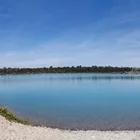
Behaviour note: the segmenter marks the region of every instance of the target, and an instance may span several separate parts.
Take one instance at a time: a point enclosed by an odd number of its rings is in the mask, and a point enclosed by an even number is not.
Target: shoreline
[[[31,122],[31,126],[36,127],[43,127],[53,129],[57,129],[63,131],[68,131],[72,132],[77,131],[95,131],[106,132],[111,131],[109,132],[114,132],[118,131],[116,132],[127,131],[140,131],[140,127],[130,127],[126,128],[128,127],[125,128],[117,127],[103,128],[99,127],[101,128],[96,127],[98,128],[94,127],[96,128],[81,128],[83,127],[79,128],[75,127],[76,128],[67,127],[63,127],[59,126],[61,127],[54,125],[53,126],[46,124],[38,124],[40,123],[37,124],[30,121],[28,122]]]
[[[0,140],[4,140],[8,139],[13,140],[51,140],[110,140],[139,140],[140,136],[140,131],[96,131],[92,130],[88,131],[81,131],[83,130],[77,131],[72,131],[55,129],[43,127],[28,126],[21,124],[13,122],[10,122],[4,118],[5,117],[0,116]]]
[[[127,72],[54,72],[40,73],[8,73],[2,74],[4,73],[0,73],[0,76],[11,75],[30,75],[45,74],[115,74],[113,75],[118,74],[122,75],[120,74],[124,75],[122,74],[127,75],[131,75],[129,74],[136,75],[140,75],[140,72],[136,72],[131,71]]]
[[[74,127],[63,127],[55,125],[51,126],[51,125],[48,124],[50,123],[46,124],[34,123],[34,122],[26,118],[26,119],[22,117],[20,117],[13,113],[12,110],[11,110],[8,108],[0,106],[0,116],[4,117],[7,120],[11,122],[19,123],[20,124],[27,125],[35,127],[41,127],[53,129],[57,129],[61,131],[68,131],[72,132],[77,131],[93,131],[108,132],[108,131],[112,132],[119,131],[117,132],[126,131],[140,131],[140,127],[130,127],[122,128],[119,126],[118,128],[117,126],[115,127],[106,128],[102,127],[98,128],[100,127],[83,128],[85,127],[81,128],[83,127],[79,128],[79,127],[72,128]],[[103,124],[102,126],[104,126]]]

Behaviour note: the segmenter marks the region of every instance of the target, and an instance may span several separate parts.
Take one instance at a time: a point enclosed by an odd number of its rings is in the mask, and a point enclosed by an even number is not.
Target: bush
[[[21,119],[17,117],[13,112],[12,114],[12,111],[7,108],[3,107],[0,107],[0,115],[6,118],[7,120],[11,122],[15,122],[20,123],[25,125],[29,125],[29,122],[25,119]]]

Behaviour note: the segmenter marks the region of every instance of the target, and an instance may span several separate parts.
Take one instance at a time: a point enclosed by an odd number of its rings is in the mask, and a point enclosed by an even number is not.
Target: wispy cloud
[[[140,53],[139,55],[140,47],[140,43],[139,39],[140,31],[135,31],[128,33],[121,32],[123,30],[120,30],[120,35],[116,30],[116,34],[113,32],[106,33],[105,36],[94,39],[94,36],[93,38],[89,38],[82,41],[76,42],[78,43],[65,42],[61,40],[59,41],[54,41],[37,46],[33,47],[36,49],[32,50],[25,50],[22,52],[18,51],[12,52],[8,52],[1,54],[2,58],[4,58],[1,62],[1,66],[22,67],[38,67],[49,66],[54,65],[52,66],[83,65],[103,65],[124,66],[139,66],[138,63],[140,59]]]
[[[33,67],[56,66],[89,65],[102,65],[125,66],[135,66],[140,67],[139,60],[140,62],[140,14],[140,10],[132,8],[129,12],[130,6],[124,6],[120,7],[116,7],[107,12],[109,13],[103,17],[99,17],[96,21],[93,20],[89,22],[85,26],[81,26],[77,27],[73,26],[66,29],[60,28],[59,30],[59,25],[64,25],[60,20],[58,24],[51,22],[53,26],[48,23],[51,21],[51,16],[53,17],[53,20],[56,20],[52,13],[44,17],[45,14],[43,13],[39,19],[33,19],[30,24],[29,21],[19,22],[16,28],[8,28],[6,32],[0,28],[0,37],[1,35],[0,44],[0,55],[2,59],[0,59],[0,67]],[[37,31],[38,26],[41,31]],[[47,28],[41,28],[42,25]],[[49,30],[50,25],[51,26],[51,30]],[[34,20],[36,21],[34,24]]]

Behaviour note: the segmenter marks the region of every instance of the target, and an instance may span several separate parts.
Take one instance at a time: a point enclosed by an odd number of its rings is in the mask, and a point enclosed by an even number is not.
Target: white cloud
[[[22,50],[18,49],[24,40],[18,36],[18,31],[14,31],[14,38],[12,33],[8,38],[1,40],[0,47],[0,57],[1,55],[0,64],[0,68],[5,66],[10,67],[33,67],[56,66],[60,66],[83,65],[102,65],[125,66],[135,66],[140,67],[140,28],[136,27],[120,27],[120,25],[125,25],[127,23],[132,23],[136,22],[137,23],[140,21],[139,14],[131,13],[133,14],[122,14],[120,13],[114,16],[116,11],[112,13],[107,17],[99,21],[91,26],[83,29],[77,29],[70,31],[63,32],[63,35],[49,41],[42,41],[38,42],[39,45],[34,46],[30,46],[24,50],[22,45]],[[12,49],[4,49],[4,46],[11,46]],[[23,30],[21,28],[20,32]]]

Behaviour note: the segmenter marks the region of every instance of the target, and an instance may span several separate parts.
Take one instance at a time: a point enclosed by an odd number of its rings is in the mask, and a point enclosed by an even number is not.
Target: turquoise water
[[[10,107],[16,114],[23,117],[27,117],[31,122],[37,125],[43,125],[56,128],[76,130],[77,129],[82,129],[86,130],[90,129],[99,130],[136,130],[140,129],[140,75],[99,74],[40,74],[38,75],[14,75],[0,76],[0,103],[1,105]]]

